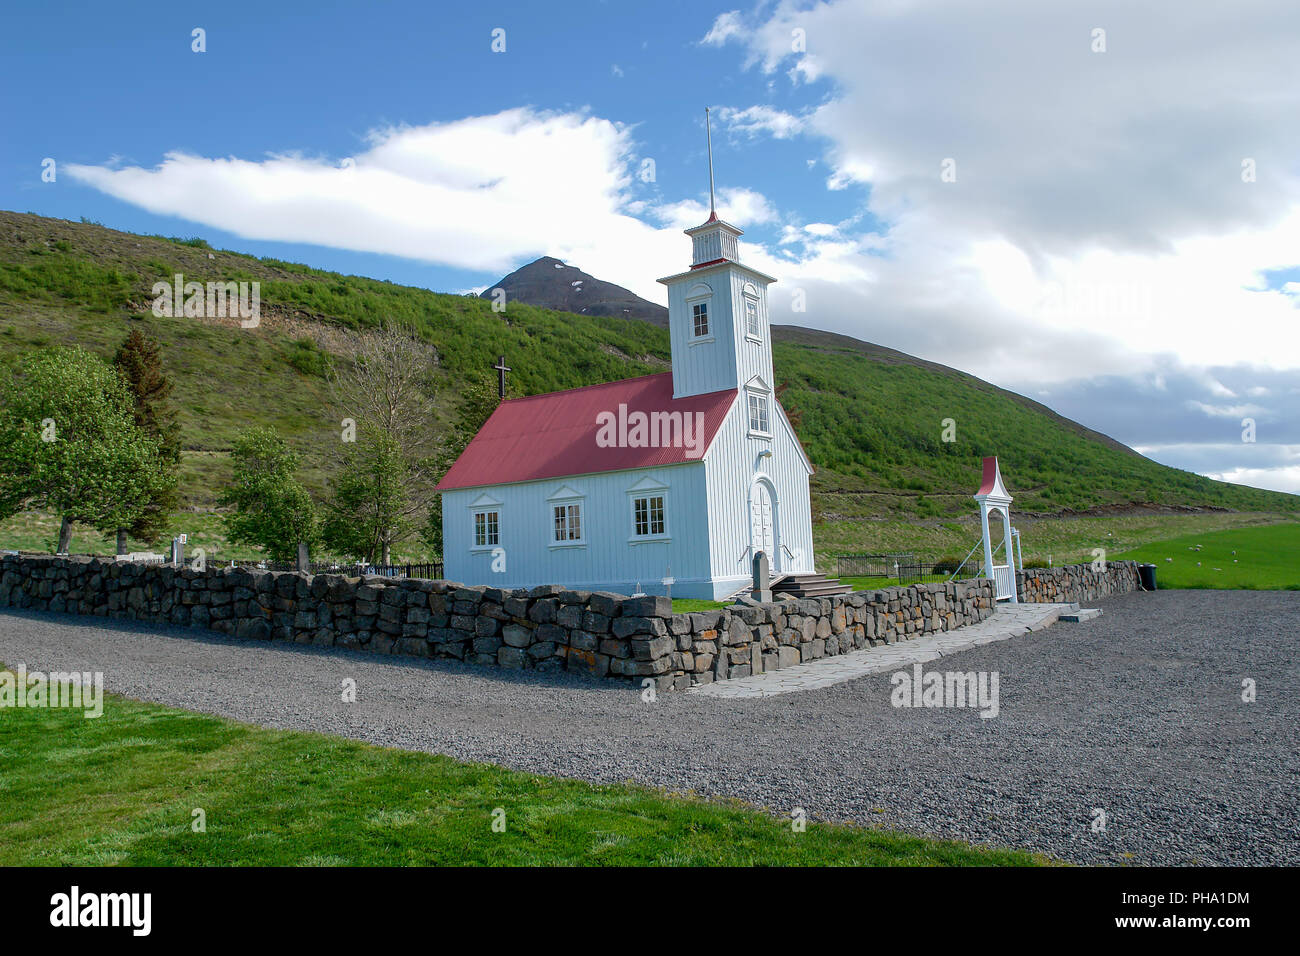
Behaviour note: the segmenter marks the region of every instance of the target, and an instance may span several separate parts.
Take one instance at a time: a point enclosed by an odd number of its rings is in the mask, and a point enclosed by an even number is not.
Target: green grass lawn
[[[1209,512],[1193,514],[1133,514],[1043,517],[1021,513],[1012,505],[1013,524],[1021,530],[1021,548],[1025,562],[1060,565],[1092,561],[1093,548],[1105,548],[1111,554],[1184,535],[1296,521],[1296,515],[1264,512]],[[921,562],[948,559],[958,563],[981,538],[976,509],[960,517],[941,520],[877,520],[852,512],[833,496],[814,496],[814,503],[826,513],[834,509],[836,520],[815,522],[813,529],[817,569],[828,576],[836,576],[838,554],[913,552]]]
[[[1300,590],[1300,523],[1280,524],[1188,535],[1146,545],[1124,553],[1111,555],[1112,559],[1133,559],[1157,565],[1157,586],[1164,588],[1281,589]]]
[[[928,839],[870,827],[808,823],[806,832],[794,833],[789,822],[743,804],[668,794],[633,784],[600,786],[455,761],[447,757],[383,748],[325,735],[271,730],[108,695],[103,716],[94,720],[68,709],[0,709],[0,865],[1042,865],[1053,861],[1034,855]],[[194,809],[205,811],[206,833],[193,832]],[[505,832],[492,832],[495,809],[504,809]]]
[[[673,598],[672,603],[674,613],[684,613],[719,609],[732,606],[732,602],[701,599],[689,599]]]
[[[904,586],[919,583],[946,582],[950,575],[941,574],[939,575],[925,575],[918,577],[906,577],[900,582],[898,578],[888,577],[846,576],[838,578],[840,583],[850,587],[855,591],[878,590],[891,587]],[[962,578],[974,577],[979,568],[968,565],[962,574]]]

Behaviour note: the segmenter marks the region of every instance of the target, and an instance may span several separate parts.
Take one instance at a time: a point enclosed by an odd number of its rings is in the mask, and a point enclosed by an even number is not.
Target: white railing
[[[1009,565],[993,565],[993,579],[995,583],[995,599],[1000,600],[1015,597],[1015,572]]]

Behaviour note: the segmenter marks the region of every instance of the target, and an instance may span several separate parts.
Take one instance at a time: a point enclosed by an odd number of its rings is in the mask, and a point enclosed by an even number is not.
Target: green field
[[[1259,512],[1229,513],[1215,512],[1196,514],[1163,514],[1060,518],[1014,515],[1016,525],[1022,529],[1022,550],[1026,564],[1066,564],[1092,560],[1092,548],[1105,547],[1111,554],[1171,538],[1232,528],[1245,528],[1291,521],[1291,516]],[[835,554],[911,550],[922,560],[962,560],[980,534],[974,514],[954,520],[848,520],[814,525],[814,543],[818,570],[831,577],[837,574]],[[179,512],[173,516],[167,534],[188,533],[188,553],[201,546],[211,562],[256,560],[265,557],[257,549],[232,544],[226,536],[218,513],[204,510]],[[29,511],[0,522],[0,549],[49,552],[54,550],[60,522],[51,514]],[[84,526],[75,525],[72,540],[72,553],[113,554],[115,541]],[[433,560],[419,541],[411,541],[395,550],[395,563]],[[130,551],[166,550],[160,543],[130,540]],[[884,579],[863,579],[860,586],[869,589],[890,586]]]
[[[1183,536],[1151,544],[1129,551],[1111,555],[1111,559],[1132,559],[1156,565],[1158,586],[1162,588],[1259,589],[1300,590],[1300,523],[1292,522],[1268,526],[1236,529]]]
[[[91,720],[70,709],[7,709],[0,712],[0,865],[722,865],[1041,865],[1052,861],[1035,855],[917,837],[875,827],[808,823],[806,832],[794,833],[790,822],[738,802],[676,796],[634,784],[598,786],[308,733],[277,731],[110,696],[101,717]],[[194,809],[203,809],[207,832],[193,832]],[[493,812],[504,809],[505,832],[492,832]]]

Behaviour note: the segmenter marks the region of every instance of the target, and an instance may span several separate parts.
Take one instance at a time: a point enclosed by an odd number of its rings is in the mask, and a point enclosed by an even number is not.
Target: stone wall
[[[1105,572],[1093,571],[1090,565],[1077,565],[1048,568],[1027,569],[1017,573],[1017,585],[1021,601],[1028,603],[1076,603],[1096,600],[1107,596],[1140,590],[1137,561],[1126,560],[1107,563]]]
[[[890,643],[983,620],[994,611],[993,584],[988,579],[887,588],[831,597],[674,614],[666,597],[635,598],[549,586],[515,590],[462,586],[455,582],[229,569],[204,571],[101,559],[22,555],[0,559],[0,606],[91,615],[209,629],[243,639],[291,641],[380,653],[442,658],[514,668],[562,669],[639,682],[651,677],[664,690],[764,672],[881,643]]]
[[[514,668],[562,669],[639,682],[652,677],[660,689],[684,689],[692,685],[761,673],[882,643],[892,643],[985,620],[994,610],[993,583],[986,579],[895,587],[824,598],[739,605],[717,610],[674,614],[666,596],[632,597],[549,586],[510,590],[440,581],[229,569],[199,571],[102,559],[20,555],[0,558],[0,606],[101,616],[209,629],[243,639],[289,641],[381,653],[443,658]],[[1137,562],[1121,561],[1099,574],[1086,565],[1020,571],[1021,600],[1028,602],[1082,602],[1138,589]]]

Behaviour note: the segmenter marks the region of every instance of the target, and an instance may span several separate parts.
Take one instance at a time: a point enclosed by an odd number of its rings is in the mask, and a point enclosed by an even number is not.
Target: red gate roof
[[[437,487],[438,491],[669,465],[699,460],[708,449],[737,396],[736,388],[674,399],[671,371],[625,380],[501,402]],[[639,413],[681,413],[683,425],[689,420],[693,449],[681,441],[632,447],[626,442],[604,446],[596,440],[603,423]],[[702,413],[702,435],[695,430],[696,413]]]

